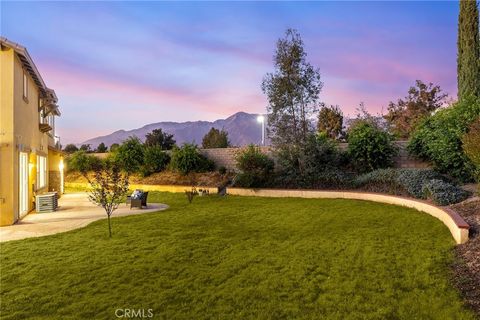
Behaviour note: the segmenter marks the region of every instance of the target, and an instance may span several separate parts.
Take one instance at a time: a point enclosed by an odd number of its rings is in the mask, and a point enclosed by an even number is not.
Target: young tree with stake
[[[105,161],[102,166],[99,166],[94,169],[94,173],[93,180],[87,177],[92,189],[89,192],[89,200],[98,206],[102,207],[105,211],[107,216],[109,232],[109,237],[112,237],[111,218],[112,214],[123,200],[128,191],[129,185],[128,174],[121,171],[120,167],[115,162]]]

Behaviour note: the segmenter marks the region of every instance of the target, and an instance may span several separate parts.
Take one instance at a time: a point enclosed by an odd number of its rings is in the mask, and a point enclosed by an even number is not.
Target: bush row
[[[74,153],[67,158],[67,166],[68,170],[84,173],[94,170],[99,166],[102,165],[102,161],[111,161],[116,163],[125,171],[129,173],[139,173],[145,176],[168,169],[178,172],[185,175],[191,172],[204,172],[214,170],[214,163],[199,153],[197,146],[192,144],[185,144],[180,147],[175,146],[170,152],[165,151],[159,146],[151,146],[143,145],[138,138],[131,137],[124,142],[104,160],[98,158],[83,151],[78,151]]]
[[[391,168],[376,170],[372,172],[358,176],[355,180],[354,187],[368,191],[410,196],[419,199],[430,199],[435,203],[439,205],[446,205],[460,202],[464,200],[469,196],[468,192],[456,186],[451,179],[431,169],[396,169]]]
[[[413,197],[419,199],[429,199],[439,205],[446,205],[459,202],[467,198],[469,193],[461,189],[454,184],[453,180],[431,169],[397,169],[391,168],[379,169],[366,173],[359,173],[352,169],[352,165],[330,140],[326,140],[322,137],[317,137],[309,142],[304,151],[298,150],[283,150],[288,154],[276,155],[281,160],[277,164],[277,168],[274,172],[274,162],[257,147],[250,146],[237,155],[237,166],[240,171],[234,181],[234,186],[256,188],[262,187],[291,188],[333,189],[357,189],[367,191],[393,194]]]

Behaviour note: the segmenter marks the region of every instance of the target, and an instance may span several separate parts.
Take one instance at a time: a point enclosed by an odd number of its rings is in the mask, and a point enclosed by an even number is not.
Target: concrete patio
[[[39,237],[67,231],[83,227],[94,221],[107,218],[104,209],[94,205],[89,201],[86,193],[72,193],[63,195],[59,200],[59,207],[57,211],[48,213],[40,213],[32,212],[15,224],[11,226],[0,227],[0,242],[23,239],[33,237]],[[121,204],[117,210],[111,216],[116,217],[148,213],[167,209],[168,205],[155,203],[156,204],[148,204],[147,209],[132,209],[124,204]]]

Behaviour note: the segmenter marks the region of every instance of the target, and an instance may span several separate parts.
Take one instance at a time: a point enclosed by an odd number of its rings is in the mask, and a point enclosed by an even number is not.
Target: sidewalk
[[[32,212],[15,224],[11,226],[0,227],[0,242],[49,235],[67,231],[83,227],[94,221],[107,218],[104,209],[94,205],[89,201],[86,193],[73,193],[63,195],[59,200],[59,207],[57,211],[49,213],[40,213]],[[131,209],[122,203],[112,215],[112,217],[116,217],[146,213],[164,210],[169,207],[167,205],[155,203],[156,204],[148,204],[148,209]]]

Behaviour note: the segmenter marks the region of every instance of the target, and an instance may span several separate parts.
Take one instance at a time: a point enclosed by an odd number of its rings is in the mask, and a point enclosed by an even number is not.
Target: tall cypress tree
[[[480,98],[480,47],[479,24],[479,12],[476,0],[460,0],[460,7],[458,29],[458,50],[457,63],[458,85],[458,98],[461,99],[472,94]]]

